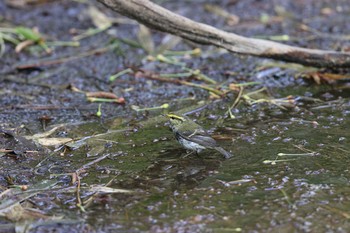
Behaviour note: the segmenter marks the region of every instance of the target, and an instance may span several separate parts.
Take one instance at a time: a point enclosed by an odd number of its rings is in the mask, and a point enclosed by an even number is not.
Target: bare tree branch
[[[260,39],[247,38],[236,34],[227,32],[205,24],[199,23],[174,13],[148,0],[97,0],[115,11],[130,18],[134,19],[152,28],[178,36],[198,43],[214,45],[226,49],[231,52],[241,54],[274,59],[289,62],[299,63],[299,64],[318,67],[350,67],[350,53],[302,48]]]

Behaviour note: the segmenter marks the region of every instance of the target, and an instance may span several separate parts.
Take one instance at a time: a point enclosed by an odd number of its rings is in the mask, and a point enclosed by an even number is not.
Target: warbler
[[[173,114],[167,114],[166,116],[168,117],[170,122],[170,126],[174,134],[176,139],[184,148],[198,153],[205,149],[212,149],[216,150],[222,154],[226,159],[227,159],[233,156],[221,147],[217,145],[217,142],[199,125],[187,117],[185,116],[180,116]]]

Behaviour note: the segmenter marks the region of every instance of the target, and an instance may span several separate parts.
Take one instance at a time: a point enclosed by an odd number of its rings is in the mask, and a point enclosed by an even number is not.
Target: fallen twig
[[[350,67],[350,53],[346,52],[341,52],[301,48],[302,47],[291,46],[271,41],[244,37],[236,34],[227,32],[205,24],[199,23],[177,14],[170,11],[148,0],[97,0],[117,12],[128,17],[136,20],[143,24],[155,29],[175,35],[198,43],[214,45],[225,49],[231,52],[235,53],[267,58],[317,67]]]

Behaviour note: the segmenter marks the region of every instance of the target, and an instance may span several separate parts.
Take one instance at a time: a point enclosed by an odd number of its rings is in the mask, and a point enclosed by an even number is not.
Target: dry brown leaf
[[[57,146],[62,145],[73,140],[72,138],[40,138],[36,140],[38,141],[37,142],[42,145],[45,146]]]
[[[96,7],[91,5],[88,9],[87,11],[89,15],[90,16],[93,23],[96,27],[103,30],[104,29],[109,28],[112,24],[112,22],[108,16],[107,16],[97,8]]]
[[[217,5],[211,4],[205,4],[204,6],[205,10],[209,12],[224,18],[226,19],[226,23],[231,26],[238,24],[240,19],[239,18],[237,15],[232,14],[224,9]]]
[[[20,53],[21,51],[27,47],[29,47],[29,46],[34,44],[37,42],[30,40],[26,40],[22,42],[20,42],[20,43],[16,45],[15,50],[16,53]]]
[[[302,76],[304,77],[313,79],[317,84],[326,83],[333,83],[339,80],[350,79],[350,76],[348,75],[341,74],[323,73],[316,71],[317,72],[312,72],[306,73]]]
[[[92,191],[102,193],[130,193],[134,191],[123,189],[114,188],[103,186],[93,186],[89,189]]]
[[[240,90],[240,86],[236,85],[238,84],[232,83],[230,84],[229,85],[229,89],[235,91],[239,91]]]
[[[87,92],[86,95],[88,97],[102,98],[113,99],[118,99],[120,98],[113,93],[109,92]]]
[[[55,1],[56,0],[5,0],[6,5],[17,8],[23,8],[29,5],[37,5]]]
[[[155,46],[154,43],[150,29],[145,26],[141,24],[140,25],[139,30],[137,36],[139,42],[144,49],[150,54],[152,54],[154,51]]]

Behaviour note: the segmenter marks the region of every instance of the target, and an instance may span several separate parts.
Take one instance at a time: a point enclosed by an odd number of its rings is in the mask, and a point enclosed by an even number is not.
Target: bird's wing
[[[208,147],[216,147],[217,145],[216,141],[212,138],[210,136],[206,136],[196,135],[192,137],[191,136],[190,140],[203,146]]]
[[[216,142],[204,129],[198,128],[200,129],[196,129],[195,132],[187,131],[182,132],[181,135],[184,138],[188,140],[199,144],[208,147],[214,147],[216,146]]]
[[[187,130],[181,131],[181,135],[184,137],[192,138],[193,137],[198,135],[201,136],[209,136],[210,138],[210,135],[202,128],[199,127],[197,128],[193,131],[194,130]]]

